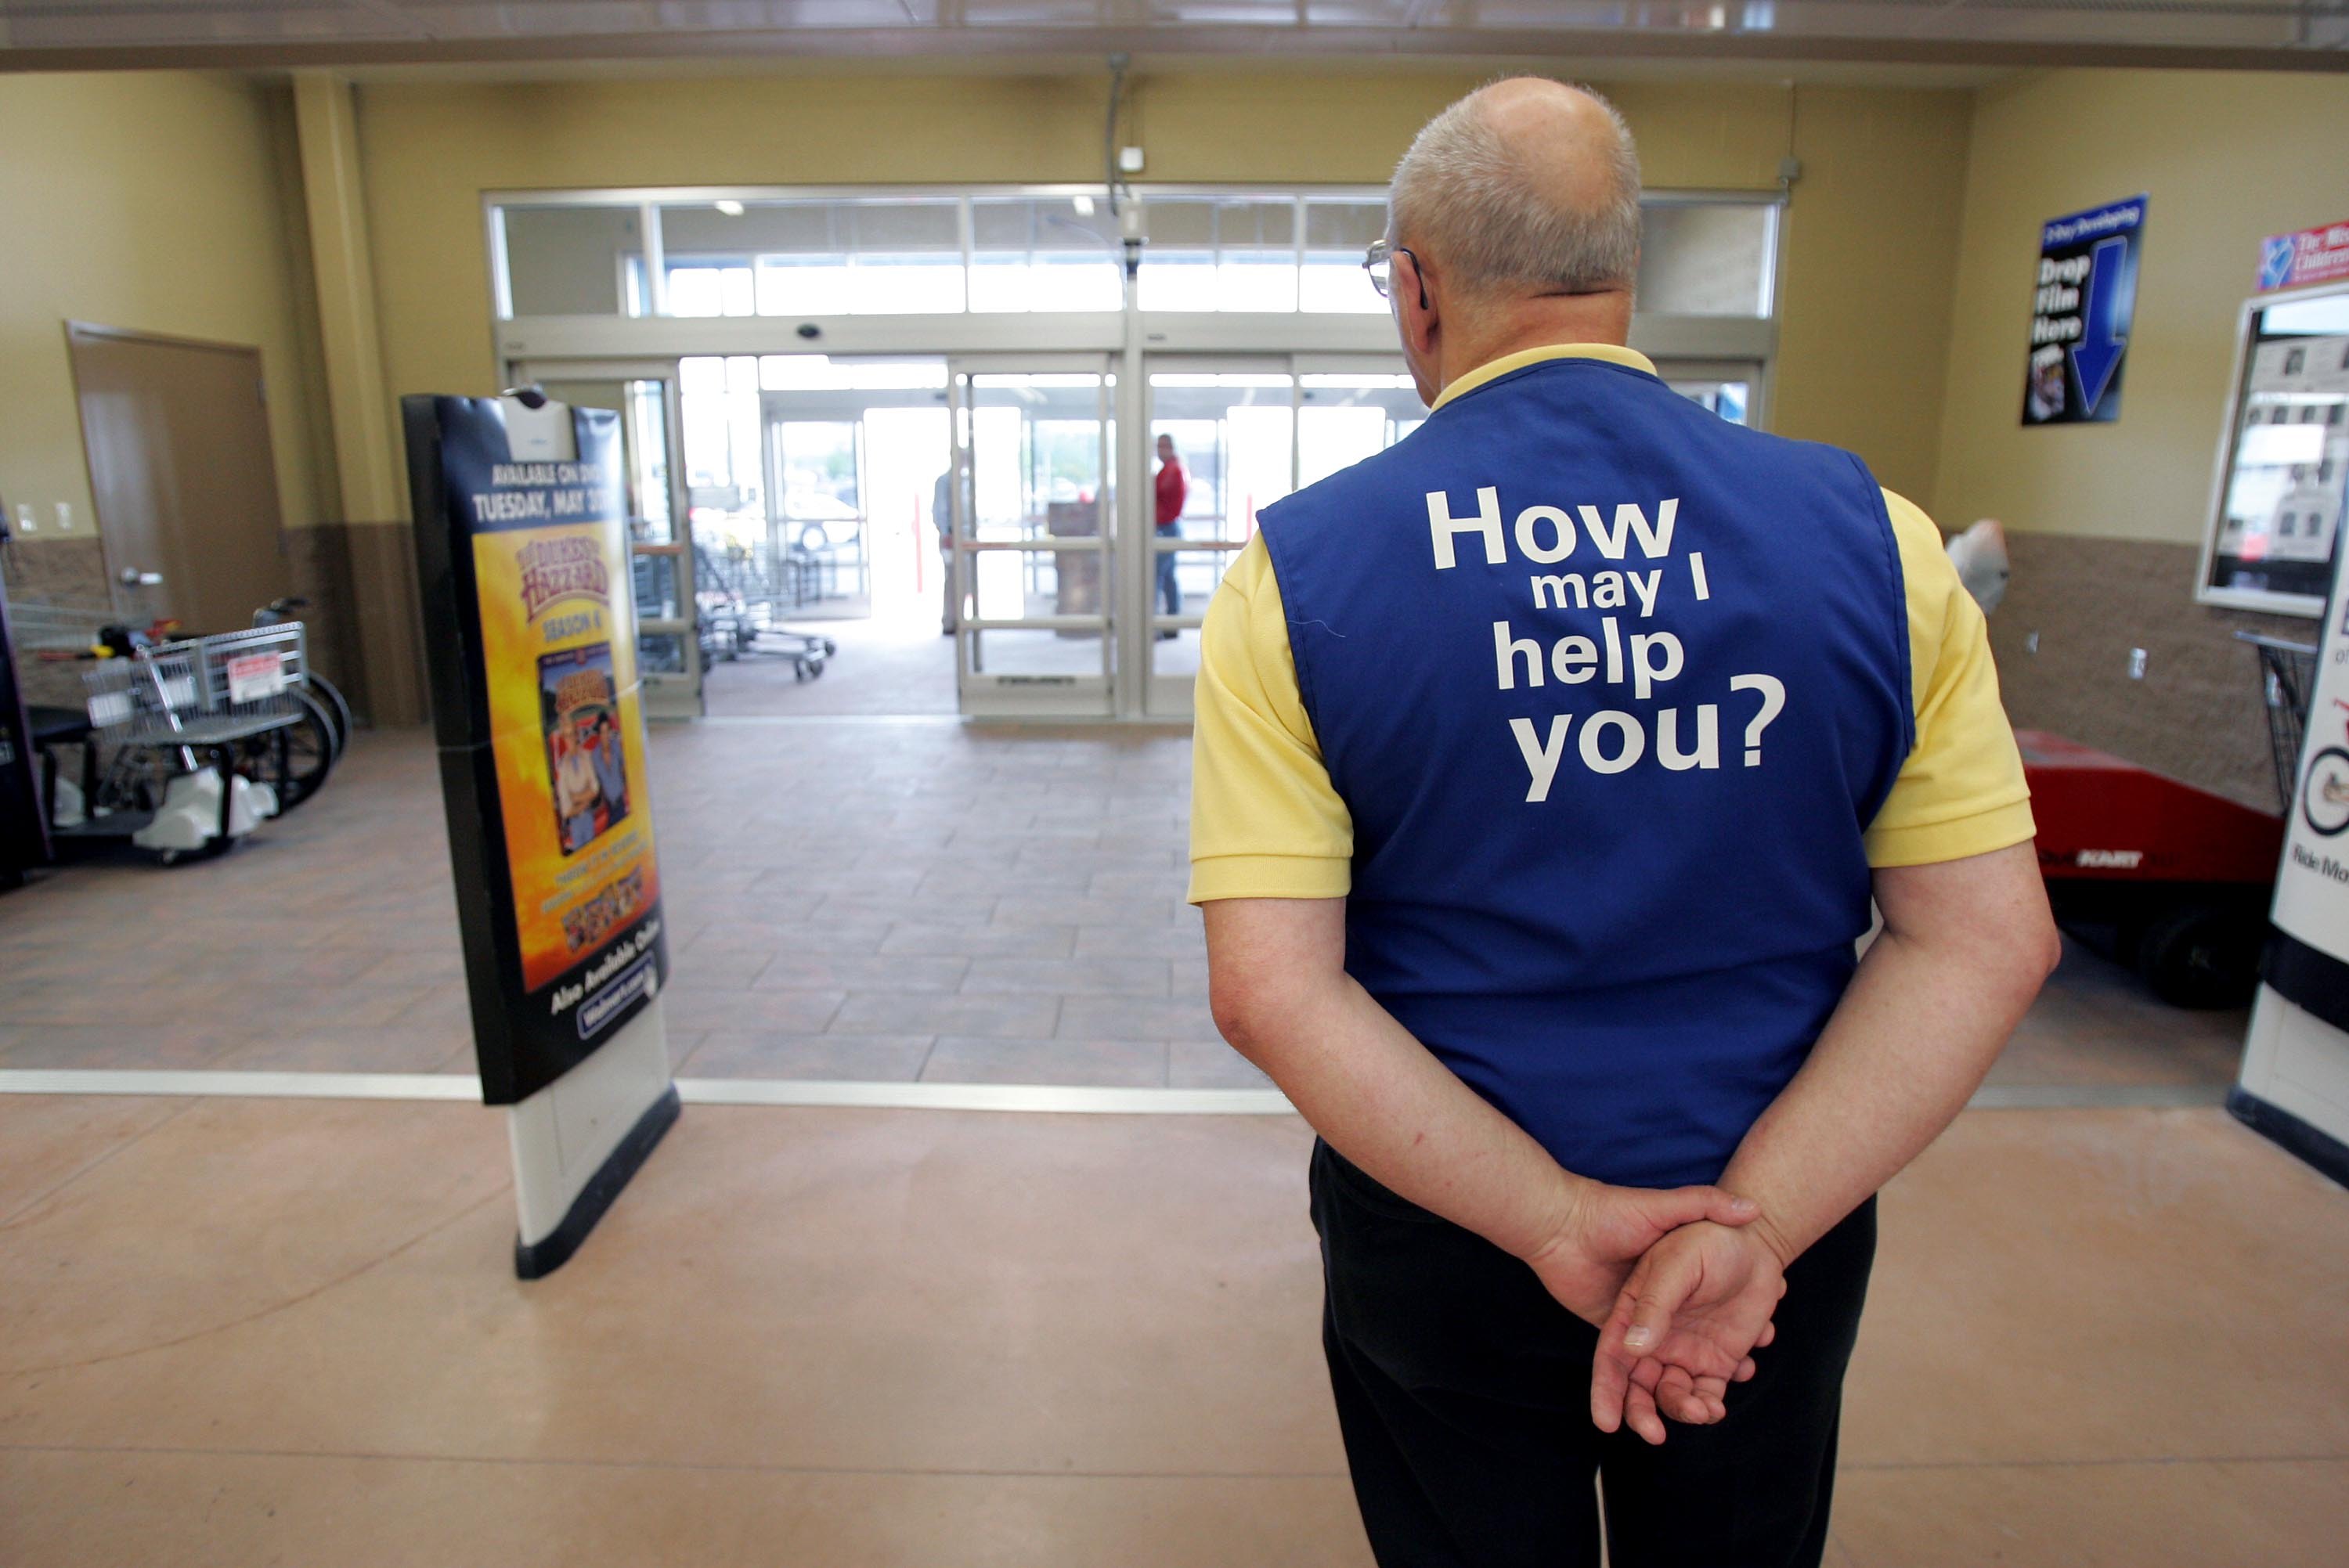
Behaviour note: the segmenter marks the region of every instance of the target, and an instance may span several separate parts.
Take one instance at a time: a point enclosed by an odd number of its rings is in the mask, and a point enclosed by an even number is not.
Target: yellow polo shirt
[[[1299,691],[1278,583],[1260,535],[1236,557],[1206,614],[1195,690],[1190,900],[1344,897],[1350,889],[1351,816],[1331,782]],[[1949,861],[2026,842],[2035,834],[2019,753],[2001,703],[1982,614],[1961,583],[1934,522],[1911,502],[1887,490],[1885,499],[1895,535],[1906,591],[1917,742],[1865,837],[1870,865],[1882,868]],[[1486,364],[1447,387],[1434,407],[1526,365],[1558,357],[1599,357],[1654,374],[1646,357],[1616,345],[1567,345],[1526,351]]]

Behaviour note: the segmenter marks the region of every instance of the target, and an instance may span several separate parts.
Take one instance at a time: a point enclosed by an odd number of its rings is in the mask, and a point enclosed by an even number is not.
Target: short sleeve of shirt
[[[1261,535],[1238,553],[1210,603],[1204,624],[1195,699],[1190,902],[1242,898],[1338,898],[1350,892],[1353,839],[1350,813],[1332,785],[1299,694],[1282,600]]]
[[[1933,521],[1912,503],[1888,490],[1884,497],[1895,533],[1906,589],[1917,736],[1914,748],[1865,837],[1869,864],[1880,868],[1928,864],[1970,857],[2027,841],[2035,834],[2019,751],[2001,701],[1982,613],[1963,588]]]

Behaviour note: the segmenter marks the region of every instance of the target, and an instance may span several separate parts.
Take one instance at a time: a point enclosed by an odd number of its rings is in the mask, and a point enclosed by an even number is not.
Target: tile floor
[[[577,1259],[535,1285],[512,1280],[510,1175],[500,1119],[462,1104],[0,1095],[0,1563],[449,1563],[954,1565],[1367,1564],[1318,1361],[1315,1246],[1302,1210],[1306,1130],[1291,1117],[1100,1117],[694,1106]],[[1885,1196],[1885,1245],[1851,1387],[1832,1553],[1840,1568],[2312,1563],[2338,1553],[2349,1489],[2349,1200],[2213,1109],[2098,1109],[1972,1110]],[[1197,917],[1180,903],[1186,741],[1174,733],[994,730],[846,715],[659,728],[651,748],[676,969],[667,1014],[683,1075],[1179,1085],[1257,1083],[1207,1024]],[[367,736],[321,798],[222,861],[165,872],[127,861],[85,865],[0,900],[0,1067],[469,1070],[433,755],[420,735]],[[2075,949],[1997,1069],[2008,1093],[2214,1101],[2232,1075],[2243,1018],[2167,1010],[2113,966]]]
[[[705,674],[705,697],[710,714],[730,717],[783,715],[906,714],[952,715],[957,712],[954,641],[941,634],[936,618],[901,622],[810,617],[791,619],[789,625],[832,638],[839,650],[818,680],[796,681],[788,664],[772,658],[755,656],[715,663]]]
[[[1221,1045],[1208,1016],[1200,917],[1184,903],[1188,737],[1174,730],[974,728],[946,718],[841,715],[657,726],[652,733],[653,794],[675,966],[664,1006],[680,1076],[1197,1088],[1260,1087],[1261,1075]],[[225,860],[163,871],[129,857],[80,865],[0,900],[0,1068],[167,1068],[423,1072],[472,1068],[441,812],[428,737],[367,733],[315,802],[259,831]],[[2243,1015],[2179,1013],[2152,1001],[2124,971],[2076,949],[2000,1064],[1995,1083],[2116,1088],[2149,1084],[2219,1090],[2234,1078]]]

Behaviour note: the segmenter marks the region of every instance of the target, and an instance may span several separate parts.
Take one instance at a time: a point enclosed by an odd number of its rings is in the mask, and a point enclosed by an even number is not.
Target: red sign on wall
[[[2349,278],[2349,220],[2329,225],[2266,238],[2262,242],[2258,287],[2263,292]]]

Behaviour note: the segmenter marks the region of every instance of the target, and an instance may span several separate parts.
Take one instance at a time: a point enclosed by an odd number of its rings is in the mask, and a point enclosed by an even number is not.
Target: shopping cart
[[[304,628],[295,623],[140,648],[129,656],[95,660],[84,675],[94,755],[109,755],[107,768],[81,801],[78,819],[51,801],[59,836],[126,838],[170,864],[186,857],[221,854],[284,806],[279,786],[294,776],[287,734],[307,717],[292,677],[304,665]]]
[[[120,619],[109,602],[69,595],[12,593],[8,611],[12,638],[20,655],[43,659],[86,656],[98,642],[106,627]]]
[[[2299,762],[2313,690],[2318,647],[2240,630],[2236,638],[2255,647],[2261,669],[2262,700],[2271,747],[2271,759],[2281,803],[2288,810],[2298,778]]]
[[[823,595],[811,590],[802,566],[810,552],[797,547],[783,556],[763,547],[735,547],[722,553],[697,545],[695,567],[697,614],[704,665],[766,655],[790,661],[796,683],[821,677],[838,644],[822,634],[796,630],[781,624],[785,613]]]

